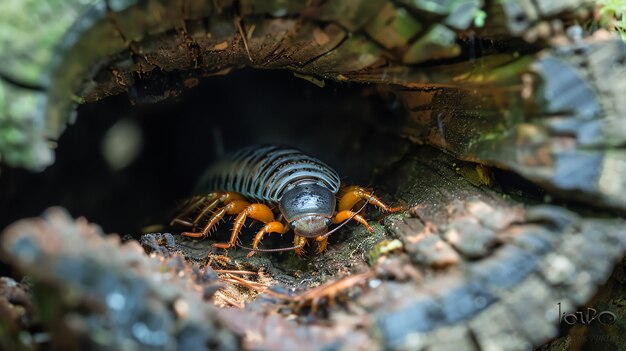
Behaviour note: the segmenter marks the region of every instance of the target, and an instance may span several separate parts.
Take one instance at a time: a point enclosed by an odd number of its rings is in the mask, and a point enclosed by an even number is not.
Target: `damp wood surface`
[[[593,17],[593,1],[431,1],[376,0],[311,2],[246,0],[242,1],[93,1],[67,1],[48,2],[12,1],[0,18],[3,67],[0,72],[0,155],[6,164],[40,170],[53,162],[54,140],[76,120],[75,107],[125,93],[134,104],[150,104],[176,97],[206,79],[242,68],[287,70],[322,87],[328,81],[371,84],[368,93],[397,99],[407,111],[400,122],[378,124],[372,143],[354,155],[354,164],[368,169],[381,197],[404,204],[403,213],[383,217],[370,210],[375,234],[353,225],[332,238],[327,251],[319,255],[258,255],[248,260],[245,250],[212,250],[211,239],[189,240],[175,234],[154,233],[123,244],[116,235],[106,236],[83,218],[74,219],[60,208],[50,209],[41,218],[25,219],[4,230],[0,240],[1,258],[27,279],[20,282],[8,277],[0,280],[0,327],[4,348],[106,349],[126,347],[176,349],[407,349],[525,350],[546,343],[541,350],[558,350],[566,347],[624,349],[624,317],[613,325],[563,328],[556,307],[572,312],[587,304],[625,317],[623,256],[626,251],[625,221],[626,119],[621,97],[626,93],[625,43],[601,29],[583,38],[566,31]],[[272,239],[263,245],[285,245],[285,241]]]
[[[593,2],[583,0],[556,2],[552,5],[510,1],[487,3],[482,1],[456,2],[367,1],[313,2],[305,6],[299,1],[273,2],[252,1],[232,2],[131,0],[110,2],[101,0],[90,2],[74,0],[40,3],[11,0],[8,11],[3,11],[3,54],[2,89],[0,103],[5,133],[12,136],[2,148],[3,157],[9,164],[40,170],[54,161],[45,138],[56,138],[74,118],[72,111],[77,103],[96,100],[126,91],[135,102],[153,102],[179,94],[182,89],[196,85],[199,77],[225,73],[242,66],[269,69],[289,69],[301,75],[311,75],[327,79],[401,85],[412,88],[439,86],[475,86],[512,84],[517,81],[519,71],[524,70],[533,53],[550,45],[549,39],[560,34],[558,26],[553,28],[549,19],[559,17],[566,23],[579,19],[585,22],[591,15]],[[444,65],[431,65],[434,60],[446,60]]]
[[[232,330],[247,349],[317,349],[334,345],[356,349],[423,349],[435,347],[486,349],[492,347],[520,350],[544,342],[557,333],[559,325],[556,303],[560,302],[565,310],[572,310],[587,301],[610,274],[626,246],[623,221],[586,215],[531,199],[523,202],[502,194],[497,176],[489,188],[471,175],[479,165],[459,161],[429,147],[414,147],[404,150],[404,155],[382,179],[381,188],[400,189],[390,195],[407,203],[407,212],[385,218],[383,224],[388,234],[373,235],[352,226],[320,256],[278,258],[259,254],[250,260],[239,249],[210,253],[210,239],[189,241],[176,235],[149,235],[141,242],[153,258],[142,256],[137,245],[128,244],[113,261],[104,251],[96,255],[91,250],[103,250],[95,243],[104,239],[87,232],[84,220],[77,222],[77,230],[63,229],[73,222],[57,209],[43,219],[27,220],[8,229],[3,235],[3,256],[25,273],[36,275],[61,314],[76,310],[76,302],[66,301],[62,294],[63,289],[83,289],[100,286],[93,279],[75,281],[76,274],[65,275],[62,270],[70,249],[77,269],[105,271],[109,274],[135,274],[137,283],[173,273],[195,300],[184,298],[193,310],[197,302],[216,315],[210,318]],[[401,248],[378,256],[372,263],[373,276],[334,292],[333,301],[321,296],[315,314],[307,303],[297,304],[296,296],[322,284],[345,279],[368,271],[367,256],[382,239],[401,241]],[[224,277],[236,276],[249,282],[244,286],[233,279],[207,281],[204,288],[189,288],[196,276],[209,277],[209,272],[217,272]],[[136,260],[154,265],[155,269],[123,268]],[[186,257],[196,264],[192,275],[188,264],[174,258]],[[90,242],[78,249],[71,244],[78,240]],[[211,298],[226,309],[211,308]],[[116,240],[111,238],[108,250],[115,250]],[[106,294],[94,296],[106,305]],[[78,331],[75,337],[79,340],[87,336]],[[167,295],[168,302],[180,295]],[[89,319],[91,312],[80,311]]]

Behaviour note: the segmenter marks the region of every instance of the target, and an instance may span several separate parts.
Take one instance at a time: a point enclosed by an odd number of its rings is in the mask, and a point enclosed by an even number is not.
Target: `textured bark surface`
[[[512,170],[564,197],[621,210],[626,209],[626,199],[622,196],[626,183],[621,171],[626,164],[626,127],[621,99],[626,73],[624,65],[626,46],[619,41],[592,40],[562,45],[541,52],[520,77],[521,81],[506,89],[472,92],[456,88],[440,89],[427,92],[402,92],[410,117],[403,133],[417,141],[437,146],[449,151],[459,158]]]
[[[625,198],[626,182],[626,112],[620,98],[626,94],[625,44],[601,30],[577,37],[575,23],[590,19],[594,4],[589,1],[409,1],[399,0],[293,1],[101,0],[87,7],[78,1],[47,2],[45,6],[23,2],[40,21],[10,22],[1,26],[32,34],[19,41],[2,36],[4,68],[0,70],[0,152],[4,163],[39,170],[53,161],[47,138],[56,140],[76,116],[75,107],[125,93],[134,104],[149,104],[177,96],[204,78],[243,68],[287,70],[322,87],[327,80],[376,84],[363,93],[397,99],[407,111],[398,122],[376,121],[378,129],[367,136],[368,144],[350,156],[375,175],[377,189],[386,199],[402,201],[407,211],[384,217],[373,235],[354,227],[332,242],[327,252],[304,259],[287,255],[257,255],[249,260],[241,250],[215,251],[208,240],[186,240],[176,235],[152,234],[141,239],[148,258],[133,244],[120,245],[113,236],[106,240],[82,219],[75,222],[58,209],[6,229],[1,239],[4,260],[33,281],[34,291],[4,279],[0,300],[0,330],[11,336],[4,347],[113,348],[129,345],[145,348],[272,349],[486,349],[527,350],[565,332],[556,307],[571,312],[585,304],[617,314],[620,321],[605,328],[576,326],[544,349],[573,346],[624,348],[623,272],[618,267],[602,293],[589,302],[626,250]],[[217,310],[209,302],[232,308]],[[33,318],[31,304],[41,311]]]
[[[74,117],[73,109],[77,102],[91,101],[126,91],[134,101],[154,101],[178,94],[183,87],[194,85],[199,76],[223,73],[237,67],[288,69],[301,73],[346,81],[393,83],[415,88],[420,86],[506,84],[517,81],[528,60],[523,53],[545,47],[548,39],[558,33],[563,23],[543,20],[559,16],[566,23],[589,16],[592,3],[584,0],[559,2],[546,8],[527,2],[495,2],[487,6],[480,1],[411,2],[382,0],[374,1],[310,2],[305,7],[301,1],[271,2],[181,0],[177,1],[138,0],[96,1],[88,8],[79,1],[57,1],[40,5],[32,3],[12,2],[13,11],[4,13],[8,19],[21,8],[34,8],[18,16],[37,16],[42,21],[7,22],[7,33],[21,33],[3,39],[9,50],[3,50],[8,62],[20,62],[29,69],[8,65],[3,73],[2,87],[7,97],[2,105],[3,127],[7,134],[26,134],[28,138],[8,137],[2,156],[11,164],[40,169],[53,161],[45,148],[44,137],[56,138]],[[12,85],[13,80],[42,87],[40,92]],[[28,60],[15,59],[29,53],[30,46],[39,48]],[[419,65],[449,58],[445,66]],[[475,58],[489,56],[476,65]],[[486,19],[478,28],[478,18]],[[37,100],[45,100],[40,109]]]
[[[38,309],[35,326],[29,308],[30,302],[28,298],[17,299],[8,295],[8,300],[16,306],[26,306],[27,324],[15,329],[30,333],[26,339],[18,333],[7,333],[6,315],[2,317],[2,348],[9,350],[28,348],[46,348],[72,350],[88,349],[103,350],[130,348],[179,349],[184,348],[201,349],[211,344],[211,349],[236,350],[240,348],[240,338],[224,326],[215,309],[204,300],[210,297],[216,275],[209,270],[201,272],[178,255],[159,260],[146,256],[136,241],[121,246],[119,236],[104,236],[100,229],[83,218],[73,221],[63,209],[52,208],[41,218],[16,223],[3,234],[2,256],[32,279],[32,298]],[[80,245],[70,245],[71,242],[80,242]]]

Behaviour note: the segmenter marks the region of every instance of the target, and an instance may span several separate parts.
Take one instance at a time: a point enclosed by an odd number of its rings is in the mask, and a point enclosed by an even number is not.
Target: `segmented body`
[[[205,217],[209,219],[200,231],[181,233],[189,237],[205,237],[226,214],[236,215],[229,242],[212,244],[219,248],[230,248],[236,246],[238,236],[248,218],[258,220],[265,224],[257,233],[254,239],[250,255],[257,251],[274,251],[295,250],[300,253],[309,240],[318,242],[318,253],[325,249],[328,236],[353,218],[373,233],[373,229],[360,214],[366,203],[371,203],[384,212],[398,211],[401,207],[389,207],[365,188],[356,186],[344,187],[339,202],[337,196],[341,183],[337,172],[321,161],[292,148],[269,145],[247,147],[232,154],[208,169],[198,187],[198,195],[190,199],[181,212],[172,222],[198,228]],[[257,248],[264,235],[271,233],[285,234],[291,228],[294,232],[294,246],[286,248],[263,250]],[[188,221],[184,217],[195,212],[194,219]],[[333,224],[342,224],[329,231],[328,227]],[[365,203],[356,211],[355,206],[360,203]],[[252,203],[248,200],[256,200],[262,203]],[[278,212],[277,218],[274,212]]]
[[[309,181],[330,190],[334,195],[339,191],[340,179],[336,171],[323,162],[296,149],[281,146],[267,145],[265,146],[252,146],[244,148],[228,156],[207,170],[197,189],[197,193],[207,193],[213,191],[230,191],[239,193],[248,198],[270,204],[277,204],[285,192],[298,183]]]

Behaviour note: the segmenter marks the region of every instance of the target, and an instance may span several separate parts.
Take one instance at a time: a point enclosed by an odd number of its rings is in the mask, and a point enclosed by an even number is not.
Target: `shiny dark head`
[[[315,183],[303,183],[297,185],[285,193],[281,198],[279,204],[281,212],[297,235],[305,237],[315,237],[326,233],[331,222],[331,218],[334,213],[336,201],[334,193],[328,189]]]

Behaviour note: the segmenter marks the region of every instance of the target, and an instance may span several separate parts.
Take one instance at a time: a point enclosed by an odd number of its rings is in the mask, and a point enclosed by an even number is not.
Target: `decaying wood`
[[[45,91],[31,91],[14,87],[7,78],[0,81],[9,98],[0,111],[3,123],[17,120],[32,121],[31,127],[19,125],[18,129],[32,136],[32,143],[17,142],[3,147],[4,159],[12,164],[40,168],[53,161],[44,147],[44,137],[57,138],[68,123],[73,121],[76,103],[101,99],[109,95],[127,92],[132,100],[139,102],[157,101],[179,93],[181,89],[197,84],[198,77],[224,73],[238,67],[289,69],[299,74],[339,80],[403,85],[409,87],[504,84],[507,79],[516,79],[518,70],[501,69],[503,62],[516,63],[515,55],[510,46],[521,46],[521,53],[542,46],[563,28],[551,19],[558,15],[566,21],[587,19],[591,13],[593,2],[582,0],[556,2],[548,8],[529,2],[490,2],[488,7],[480,0],[465,2],[428,2],[428,6],[413,1],[366,0],[303,3],[297,0],[284,2],[187,0],[183,1],[129,0],[110,2],[100,0],[87,9],[82,1],[60,0],[24,14],[47,22],[29,21],[31,28],[17,29],[9,24],[7,33],[41,33],[34,28],[55,28],[43,34],[14,39],[17,44],[2,52],[11,65],[0,73],[11,72],[15,80],[43,86]],[[480,62],[485,74],[467,76],[474,68],[475,57],[490,57]],[[417,64],[449,58],[450,62],[440,67],[421,67]],[[39,49],[32,60],[14,59],[29,55],[32,47]],[[533,31],[532,45],[524,43],[522,36]],[[474,20],[485,12],[485,22],[482,27]],[[509,72],[509,77],[495,77],[491,72]],[[503,52],[496,46],[492,45],[495,39],[502,41]],[[23,104],[19,110],[9,108],[9,104]],[[38,100],[44,100],[43,108],[38,110]],[[20,69],[25,64],[36,69]]]
[[[622,195],[626,188],[622,170],[626,165],[626,121],[621,100],[624,92],[626,45],[620,41],[589,38],[589,41],[572,43],[546,50],[529,66],[527,72],[519,76],[519,81],[503,89],[493,89],[486,91],[470,91],[458,88],[443,88],[430,91],[398,91],[410,113],[402,133],[419,142],[437,146],[450,152],[458,158],[512,170],[564,197],[600,206],[626,210],[626,198]]]
[[[328,316],[326,320],[284,324],[275,312],[283,302],[270,299],[277,294],[261,294],[248,309],[224,312],[227,319],[245,324],[240,328],[265,337],[245,339],[250,348],[278,347],[277,340],[286,339],[285,345],[306,344],[306,338],[296,337],[298,328],[310,328],[323,336],[318,340],[321,346],[337,342],[354,347],[363,347],[363,337],[371,344],[393,349],[457,348],[522,350],[541,343],[556,335],[560,327],[557,302],[569,312],[587,301],[610,273],[626,247],[626,228],[623,220],[602,218],[540,203],[524,204],[491,189],[499,187],[499,178],[493,178],[491,187],[469,181],[479,165],[459,161],[426,147],[408,150],[405,157],[393,167],[394,175],[385,177],[382,186],[399,189],[395,196],[414,206],[409,216],[388,217],[384,222],[391,234],[402,242],[400,253],[383,255],[375,267],[376,274],[361,292],[338,306],[323,306]],[[317,261],[324,262],[324,256],[342,255],[349,242],[338,242]],[[301,279],[315,278],[314,272],[299,272]],[[181,239],[179,248],[186,252],[189,241]],[[335,331],[341,326],[349,331]],[[276,283],[292,285],[286,280]],[[262,263],[248,262],[251,267]],[[315,289],[301,295],[314,294]],[[350,334],[355,343],[349,344]]]
[[[164,349],[194,348],[201,349],[208,345],[221,350],[239,350],[240,338],[221,324],[215,308],[206,302],[206,290],[213,291],[215,277],[210,270],[201,270],[184,261],[181,256],[173,255],[167,258],[150,259],[135,241],[121,245],[118,235],[104,236],[99,228],[82,218],[73,221],[63,209],[54,208],[47,211],[42,218],[23,220],[3,231],[0,251],[3,258],[32,279],[33,289],[32,300],[39,312],[36,319],[44,329],[45,337],[40,340],[34,336],[42,332],[34,328],[28,331],[28,337],[3,337],[0,345],[5,349],[39,349],[45,347],[56,349],[77,350],[85,348],[100,350],[129,347],[144,348],[157,346]],[[106,333],[107,337],[98,341],[94,337],[99,333]],[[8,316],[1,315],[0,325],[4,328]]]
[[[592,1],[410,1],[398,0],[312,1],[155,1],[98,1],[84,13],[76,1],[75,21],[58,21],[69,29],[50,31],[52,45],[41,45],[43,53],[30,63],[36,74],[24,73],[15,59],[32,47],[16,45],[0,53],[15,70],[0,69],[0,132],[10,136],[0,146],[3,162],[38,170],[52,162],[47,138],[57,139],[74,117],[76,104],[93,102],[124,92],[137,104],[162,101],[198,84],[199,79],[246,66],[261,69],[287,69],[322,86],[324,79],[378,84],[377,91],[400,97],[408,113],[401,127],[380,127],[424,147],[405,142],[380,163],[380,186],[411,208],[405,214],[388,216],[373,237],[354,229],[321,256],[282,266],[270,255],[245,260],[239,251],[225,258],[202,242],[167,236],[145,236],[142,245],[155,258],[149,259],[134,247],[101,238],[98,230],[80,220],[75,223],[58,210],[8,229],[2,237],[3,257],[21,272],[32,276],[36,285],[50,300],[34,299],[40,309],[54,305],[53,314],[42,317],[54,346],[116,347],[91,336],[105,327],[123,344],[127,333],[136,329],[107,321],[122,313],[138,319],[137,305],[173,335],[179,348],[207,347],[265,349],[317,349],[340,346],[347,349],[491,349],[524,350],[555,337],[561,325],[555,304],[570,312],[590,299],[626,250],[626,224],[605,209],[626,211],[624,171],[626,167],[626,113],[621,98],[626,92],[625,44],[600,32],[584,39],[566,35],[566,28],[592,17]],[[111,281],[138,282],[150,297],[138,302],[133,285],[119,294],[136,298],[119,310],[102,291]],[[385,233],[400,243],[392,250],[374,254],[373,271],[367,271],[367,256]],[[509,183],[496,168],[515,172],[541,188],[534,195],[515,188],[522,179]],[[230,291],[222,290],[222,303],[239,309],[217,310],[205,303],[222,285],[213,284],[219,272]],[[209,267],[203,275],[175,253]],[[321,304],[339,295],[350,296],[341,304]],[[476,23],[479,9],[487,15],[483,27]],[[256,293],[271,285],[282,293]],[[149,342],[135,335],[131,342]],[[354,282],[367,284],[354,290]]]

